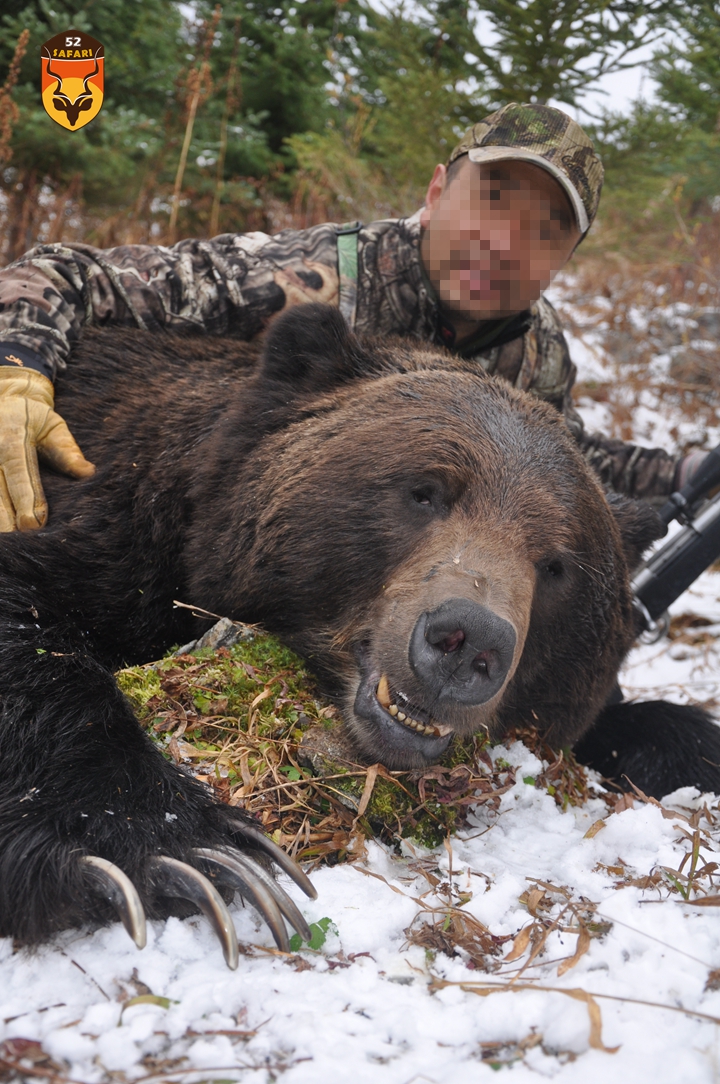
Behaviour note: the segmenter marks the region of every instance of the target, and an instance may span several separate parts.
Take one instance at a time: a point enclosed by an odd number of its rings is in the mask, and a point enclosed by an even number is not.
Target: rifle
[[[685,525],[638,569],[631,582],[634,608],[642,620],[645,642],[656,642],[666,633],[669,623],[667,609],[702,573],[720,557],[720,492],[708,499],[708,492],[720,485],[720,444],[709,453],[696,473],[682,489],[673,493],[658,513],[666,526],[676,519]]]

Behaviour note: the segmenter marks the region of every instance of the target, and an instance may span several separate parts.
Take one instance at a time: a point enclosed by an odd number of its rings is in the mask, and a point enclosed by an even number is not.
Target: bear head
[[[346,724],[361,757],[396,769],[423,766],[436,761],[454,736],[485,730],[495,739],[514,725],[536,725],[557,748],[575,742],[594,721],[612,689],[620,663],[637,634],[627,577],[643,549],[665,530],[652,509],[621,499],[608,501],[555,409],[437,348],[405,341],[357,340],[336,310],[305,304],[279,318],[270,329],[257,377],[216,435],[212,465],[198,483],[205,494],[217,489],[220,513],[208,519],[223,524],[212,552],[222,556],[223,574],[198,550],[192,560],[198,587],[216,610],[260,622],[303,655],[341,704]]]

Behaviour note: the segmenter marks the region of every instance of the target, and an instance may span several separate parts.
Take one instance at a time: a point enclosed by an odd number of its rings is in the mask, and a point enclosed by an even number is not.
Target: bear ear
[[[643,553],[652,542],[664,536],[667,532],[667,527],[654,508],[644,501],[637,501],[615,494],[607,494],[607,500],[621,534],[625,554],[629,569],[634,570],[639,563]]]
[[[319,303],[308,303],[295,306],[277,318],[268,330],[263,351],[261,379],[284,382],[306,390],[320,390],[348,381],[358,374],[360,353],[356,339],[348,329],[344,319],[337,308]]]

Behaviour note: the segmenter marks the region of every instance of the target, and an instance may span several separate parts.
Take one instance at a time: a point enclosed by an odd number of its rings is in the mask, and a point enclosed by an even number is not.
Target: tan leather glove
[[[54,410],[54,389],[51,381],[36,370],[11,366],[0,366],[0,532],[32,530],[42,527],[47,519],[48,509],[39,474],[38,455],[54,469],[77,478],[90,477],[96,469],[84,457],[62,418]]]

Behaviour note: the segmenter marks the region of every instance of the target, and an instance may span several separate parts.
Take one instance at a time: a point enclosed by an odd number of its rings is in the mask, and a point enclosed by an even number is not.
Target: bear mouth
[[[399,690],[392,691],[388,677],[371,661],[368,643],[356,645],[354,653],[359,665],[360,677],[354,704],[354,712],[361,719],[372,724],[380,745],[399,752],[414,749],[424,757],[439,757],[446,750],[454,733],[453,728],[434,720],[426,710],[409,702],[408,697]]]
[[[375,693],[376,699],[382,708],[397,722],[421,735],[431,737],[445,737],[452,733],[452,728],[446,725],[435,722],[423,709],[413,706],[406,695],[400,691],[393,695],[390,689],[388,675],[382,674],[379,680]]]

